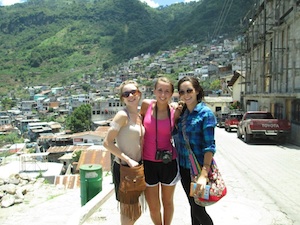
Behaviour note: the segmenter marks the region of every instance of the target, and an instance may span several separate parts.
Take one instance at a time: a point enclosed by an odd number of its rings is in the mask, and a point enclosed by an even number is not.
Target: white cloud
[[[5,6],[13,5],[13,4],[26,2],[26,0],[0,0],[0,5]]]
[[[13,5],[13,4],[26,2],[28,0],[0,0],[0,6],[3,5],[1,6],[6,6]],[[150,7],[155,8],[159,7],[160,4],[155,1],[159,1],[158,2],[161,0],[140,0],[140,1],[145,3],[150,6]],[[173,4],[174,3],[180,2],[184,2],[186,3],[194,1],[198,2],[200,0],[174,0]]]
[[[165,5],[167,1],[168,2],[167,5],[168,5],[181,2],[187,3],[192,2],[197,2],[200,0],[172,0],[174,1],[170,0],[169,1],[155,0],[140,0],[140,1],[145,3],[150,6],[150,7],[155,8],[159,7],[161,5]]]
[[[192,1],[198,2],[200,0],[184,0],[185,3],[194,2]]]
[[[145,3],[151,7],[154,8],[160,7],[158,6],[160,5],[152,0],[140,0],[140,1]]]

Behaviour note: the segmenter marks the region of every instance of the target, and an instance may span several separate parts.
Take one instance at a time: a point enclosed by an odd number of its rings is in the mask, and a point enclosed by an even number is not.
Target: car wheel
[[[237,129],[237,136],[240,140],[242,136],[239,129]]]
[[[252,135],[245,132],[244,137],[244,142],[246,143],[250,143],[252,138],[251,136]]]
[[[278,143],[281,144],[285,144],[286,142],[286,137],[282,136],[278,138]]]

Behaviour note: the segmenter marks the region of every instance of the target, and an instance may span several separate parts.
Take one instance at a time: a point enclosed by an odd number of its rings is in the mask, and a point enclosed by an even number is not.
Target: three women
[[[167,78],[161,77],[157,79],[154,88],[155,100],[145,99],[142,103],[140,113],[142,118],[139,117],[137,109],[141,95],[136,84],[130,82],[121,87],[122,99],[126,105],[126,109],[117,113],[111,124],[111,127],[103,145],[116,156],[113,172],[115,185],[118,189],[119,164],[124,163],[131,167],[139,165],[139,162],[143,159],[145,175],[147,186],[145,193],[146,199],[149,206],[151,219],[155,225],[170,225],[172,220],[174,211],[173,198],[176,184],[180,178],[191,208],[191,215],[192,225],[209,225],[213,224],[212,220],[204,208],[195,203],[193,197],[190,197],[191,170],[188,153],[183,136],[183,131],[188,138],[192,149],[202,167],[201,173],[197,181],[197,192],[203,192],[206,184],[206,181],[214,153],[216,152],[214,134],[214,128],[216,124],[216,120],[214,114],[202,101],[204,95],[203,90],[196,78],[192,77],[185,77],[178,81],[178,91],[180,96],[180,100],[184,101],[184,107],[180,108],[176,111],[169,105],[174,89],[173,85]],[[126,215],[122,214],[122,206],[121,209],[121,220],[122,224],[133,224],[140,214],[140,204],[135,209],[138,213],[135,219],[131,219]],[[175,125],[175,119],[177,122],[178,138],[176,142],[177,152],[172,143],[172,131]],[[143,129],[145,129],[144,137],[143,154],[141,151],[141,145],[140,138],[143,133]],[[176,158],[178,158],[180,169],[178,167]],[[178,111],[181,115],[177,119]],[[116,138],[117,145],[113,144]],[[145,127],[141,126],[142,120]],[[163,215],[160,213],[163,207]]]

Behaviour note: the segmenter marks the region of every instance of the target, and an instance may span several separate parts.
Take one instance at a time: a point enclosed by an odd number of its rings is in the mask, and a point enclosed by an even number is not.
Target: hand
[[[176,102],[172,102],[168,105],[172,108],[175,109],[177,109],[178,105],[178,103]]]
[[[139,165],[140,164],[136,161],[132,159],[129,159],[127,162],[127,163],[129,166],[130,167],[135,167]]]
[[[196,190],[197,195],[201,193],[205,193],[204,192],[207,182],[207,178],[203,176],[200,176],[197,181],[197,185]]]
[[[181,114],[183,109],[184,103],[183,101],[179,101],[176,108],[175,109],[174,117],[175,121],[176,122],[178,118],[179,118]]]

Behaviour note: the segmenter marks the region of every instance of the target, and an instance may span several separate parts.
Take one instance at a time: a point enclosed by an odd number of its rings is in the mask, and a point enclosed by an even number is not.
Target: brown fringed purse
[[[140,165],[135,167],[131,167],[120,165],[120,183],[119,190],[120,202],[127,204],[133,204],[138,202],[138,198],[141,194],[146,188],[146,185],[144,173],[144,169],[143,164]]]
[[[146,185],[144,171],[144,166],[145,165],[141,164],[135,167],[131,167],[120,164],[120,183],[118,192],[119,198],[121,210],[121,214],[125,215],[129,218],[134,221],[141,216],[141,206],[139,200],[139,198],[142,194],[146,188]],[[143,132],[141,124],[140,126],[141,130],[140,143],[141,149],[143,146]]]

